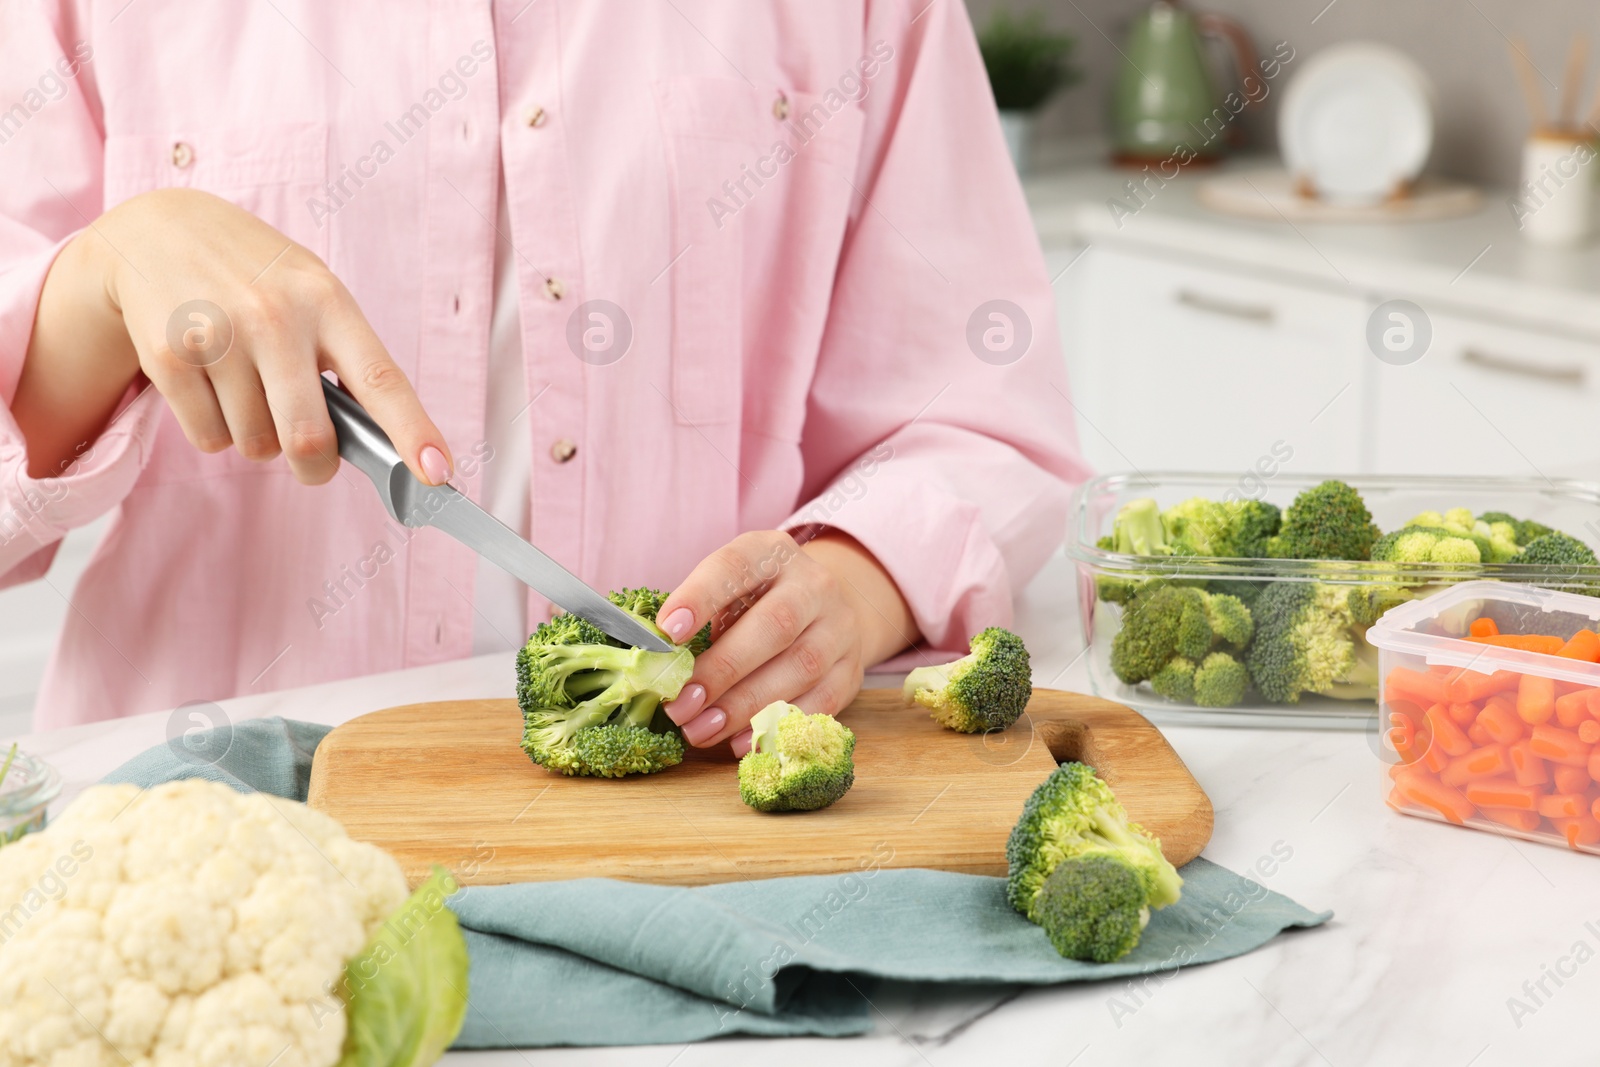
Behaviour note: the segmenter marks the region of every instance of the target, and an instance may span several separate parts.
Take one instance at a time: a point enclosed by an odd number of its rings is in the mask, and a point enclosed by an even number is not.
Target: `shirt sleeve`
[[[0,587],[39,577],[46,571],[62,536],[71,528],[88,523],[120,502],[138,478],[164,406],[152,389],[130,397],[108,428],[56,477],[30,478],[26,446],[11,413],[45,279],[63,245],[100,213],[102,205],[103,139],[92,43],[88,40],[85,15],[70,5],[0,4],[0,106],[11,105],[0,113],[0,397],[5,403],[0,415]]]
[[[783,526],[799,535],[822,526],[843,530],[870,550],[896,581],[929,647],[964,652],[968,636],[987,626],[1011,623],[1013,592],[1029,580],[1064,537],[1071,487],[1088,474],[1077,445],[1049,277],[1016,174],[1007,154],[976,41],[963,4],[885,0],[869,5],[867,42],[876,56],[890,50],[862,103],[867,118],[854,202],[802,435],[806,501]]]

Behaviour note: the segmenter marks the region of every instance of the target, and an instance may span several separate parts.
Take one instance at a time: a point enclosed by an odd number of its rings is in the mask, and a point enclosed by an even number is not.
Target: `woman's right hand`
[[[318,257],[249,213],[218,197],[197,190],[167,189],[141,194],[111,209],[66,245],[47,276],[12,412],[28,444],[30,476],[57,476],[103,428],[123,394],[141,371],[165,398],[191,444],[208,453],[234,447],[249,460],[268,460],[283,452],[296,478],[307,485],[327,482],[338,466],[337,443],[318,377],[330,369],[389,435],[414,476],[436,485],[451,476],[450,449],[346,288]],[[220,322],[210,309],[191,304],[205,300],[223,313]]]

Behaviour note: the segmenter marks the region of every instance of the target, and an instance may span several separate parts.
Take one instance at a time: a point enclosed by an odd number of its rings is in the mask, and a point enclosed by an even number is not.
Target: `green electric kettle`
[[[1240,140],[1237,116],[1248,94],[1222,93],[1209,67],[1203,37],[1220,37],[1231,46],[1236,78],[1241,81],[1256,73],[1254,47],[1242,25],[1220,15],[1193,13],[1174,0],[1159,0],[1133,20],[1111,96],[1111,129],[1113,161],[1133,166],[1212,162]]]

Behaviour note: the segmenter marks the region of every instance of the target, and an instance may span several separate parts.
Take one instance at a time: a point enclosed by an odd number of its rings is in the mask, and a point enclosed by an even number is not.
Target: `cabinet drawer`
[[[1088,459],[1101,470],[1163,468],[1244,472],[1270,452],[1290,454],[1283,467],[1302,472],[1355,471],[1362,467],[1362,416],[1365,304],[1356,297],[1282,284],[1216,267],[1201,268],[1136,251],[1095,246],[1072,271],[1078,291],[1061,301],[1063,313],[1077,314],[1079,321],[1065,325],[1080,412],[1080,433]]]
[[[1378,363],[1374,431],[1378,469],[1390,473],[1493,474],[1539,478],[1563,475],[1590,478],[1600,475],[1600,345],[1533,330],[1509,327],[1454,314],[1430,314],[1433,336],[1429,349],[1418,362],[1400,367]]]

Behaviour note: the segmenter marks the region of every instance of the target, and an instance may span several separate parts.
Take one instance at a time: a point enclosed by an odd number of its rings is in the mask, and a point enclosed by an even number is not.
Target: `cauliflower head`
[[[331,1067],[341,1061],[348,1011],[336,992],[347,966],[411,896],[401,870],[385,851],[350,839],[336,820],[300,804],[263,794],[242,795],[221,784],[189,779],[142,791],[126,784],[88,789],[47,829],[0,850],[0,1067],[71,1064],[75,1067],[200,1067],[249,1064],[278,1067]]]

